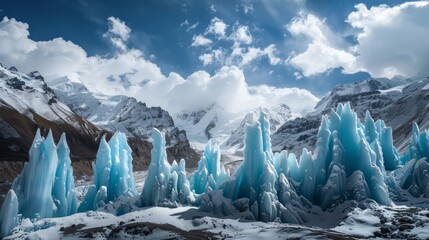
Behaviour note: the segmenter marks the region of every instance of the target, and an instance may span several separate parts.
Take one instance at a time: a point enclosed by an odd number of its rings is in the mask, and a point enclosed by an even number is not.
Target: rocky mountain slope
[[[109,140],[112,132],[96,125],[77,113],[62,101],[46,83],[41,75],[37,71],[29,74],[23,74],[13,67],[7,69],[0,66],[0,171],[2,172],[1,181],[13,179],[21,170],[24,162],[28,160],[28,151],[37,128],[41,129],[42,135],[46,135],[49,129],[53,130],[54,140],[58,141],[61,133],[65,131],[70,148],[75,175],[92,174],[90,161],[94,160],[98,145],[102,135],[106,134]],[[169,160],[186,158],[188,167],[194,167],[199,156],[188,144],[185,133],[177,130],[176,139],[169,142],[177,141],[177,144],[172,144],[167,148]],[[146,169],[150,161],[151,142],[143,139],[131,137],[129,143],[133,150],[134,164],[135,169]],[[163,112],[159,110],[156,114]],[[125,99],[128,103],[130,99]]]
[[[122,131],[129,137],[149,139],[151,129],[156,128],[164,132],[166,136],[167,146],[172,147],[178,145],[187,145],[188,141],[186,136],[186,132],[175,127],[173,119],[168,112],[158,107],[147,107],[146,104],[138,101],[134,98],[121,95],[113,96],[108,96],[91,92],[80,80],[78,75],[74,74],[48,81],[48,84],[54,91],[60,100],[65,103],[74,111],[87,119],[99,127],[113,131]]]
[[[395,146],[401,151],[406,144],[410,137],[412,122],[417,122],[422,129],[428,127],[429,116],[428,112],[429,96],[429,79],[404,79],[397,78],[393,79],[367,79],[355,83],[339,85],[332,90],[329,95],[323,98],[317,105],[314,111],[307,114],[307,116],[289,121],[284,124],[272,135],[273,149],[277,151],[286,149],[299,155],[304,146],[311,151],[317,139],[317,131],[320,124],[321,115],[329,113],[331,108],[335,108],[340,103],[350,102],[351,105],[360,119],[364,119],[366,110],[369,110],[372,116],[375,120],[381,118],[385,120],[387,126],[392,127]]]

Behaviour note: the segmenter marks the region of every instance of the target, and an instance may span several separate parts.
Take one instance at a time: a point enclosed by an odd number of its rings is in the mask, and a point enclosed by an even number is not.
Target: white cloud
[[[199,60],[202,61],[204,66],[211,64],[213,62],[213,58],[212,54],[208,53],[205,53],[199,56]]]
[[[190,45],[194,47],[203,46],[207,46],[212,44],[212,40],[209,39],[200,34],[198,35],[194,35],[192,44]]]
[[[212,4],[210,7],[210,9],[213,13],[217,12],[214,5]]]
[[[29,37],[28,24],[17,21],[13,18],[4,17],[0,24],[0,58],[3,64],[11,66],[16,66],[20,71],[27,72],[38,70],[47,75],[53,74],[59,72],[66,74],[74,71],[78,68],[86,61],[87,57],[86,53],[81,47],[61,38],[56,38],[49,41],[34,41],[28,38]]]
[[[325,72],[336,67],[342,67],[345,73],[354,73],[360,71],[366,71],[374,77],[386,77],[391,78],[397,75],[411,77],[419,75],[427,76],[429,72],[429,50],[427,44],[429,37],[429,22],[427,18],[429,14],[429,1],[420,1],[416,2],[408,2],[392,7],[385,5],[375,6],[368,9],[363,3],[355,6],[356,10],[348,15],[346,22],[357,32],[356,37],[357,43],[347,49],[337,43],[343,41],[338,37],[342,34],[333,32],[324,21],[312,14],[303,14],[299,17],[294,19],[287,27],[290,33],[295,37],[307,38],[308,42],[305,51],[292,56],[286,61],[301,70],[304,76],[309,76]]]
[[[419,2],[408,2],[392,7],[385,5],[376,6],[369,9],[363,4],[356,5],[356,11],[349,14],[347,21],[352,27],[362,30],[357,36],[358,43],[354,49],[356,52],[357,64],[375,77],[392,77],[399,75],[410,77],[417,75],[423,75],[427,76],[429,73],[429,50],[428,46],[429,32],[429,1],[421,1]]]
[[[0,24],[0,58],[5,66],[15,65],[18,69],[27,72],[38,69],[45,76],[50,75],[59,77],[72,73],[76,73],[80,76],[81,80],[90,90],[108,95],[121,94],[134,97],[150,106],[160,106],[174,114],[184,109],[191,109],[216,102],[219,106],[230,112],[244,112],[259,106],[269,107],[282,103],[287,103],[294,112],[305,112],[314,107],[318,100],[308,90],[292,88],[278,88],[266,86],[247,86],[243,71],[235,66],[225,66],[212,75],[204,71],[197,71],[185,78],[173,72],[166,76],[157,65],[146,59],[141,51],[136,49],[127,49],[116,53],[113,57],[109,58],[98,56],[88,56],[84,50],[71,42],[59,38],[49,41],[34,41],[29,38],[28,25],[6,17]],[[220,49],[209,52],[213,61],[220,61],[224,54]]]
[[[228,25],[223,22],[223,21],[216,17],[212,19],[210,24],[206,30],[206,34],[210,34],[209,33],[216,35],[219,38],[225,38],[226,36],[226,30],[228,27]]]
[[[309,39],[309,43],[305,51],[291,57],[287,62],[302,70],[302,74],[305,76],[310,76],[328,71],[329,70],[338,67],[343,67],[344,72],[351,73],[356,71],[355,62],[355,56],[350,52],[334,46],[333,35],[323,21],[313,14],[302,14],[301,16],[292,20],[292,21],[287,27],[291,34],[296,37],[305,37]]]
[[[123,51],[126,49],[126,45],[128,40],[130,36],[131,29],[121,20],[112,16],[107,19],[109,24],[109,28],[107,32],[102,36],[109,38],[109,39],[114,46]]]
[[[231,34],[230,39],[232,39],[234,41],[234,45],[247,44],[247,45],[252,43],[253,40],[249,30],[247,26],[242,25],[238,25],[240,26],[237,26],[233,33]]]
[[[249,5],[245,4],[242,4],[243,10],[244,13],[246,14],[250,14],[254,12],[254,9],[253,4],[247,4]]]
[[[276,56],[277,51],[275,46],[276,45],[272,44],[263,49],[254,47],[241,48],[243,47],[234,47],[230,56],[226,59],[226,63],[230,65],[238,65],[241,67],[248,65],[254,61],[261,58],[266,57],[271,65],[277,65],[281,63],[281,59]]]

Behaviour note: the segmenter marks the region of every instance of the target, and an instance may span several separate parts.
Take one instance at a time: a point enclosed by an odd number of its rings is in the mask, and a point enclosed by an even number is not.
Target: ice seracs
[[[148,170],[148,174],[140,196],[141,205],[145,207],[150,206],[176,206],[180,203],[185,204],[190,204],[194,202],[194,197],[191,193],[185,170],[185,161],[181,160],[179,164],[173,161],[173,167],[168,163],[167,158],[164,134],[155,128],[151,132],[153,148],[151,152],[151,162]]]
[[[107,143],[105,136],[102,137],[97,154],[96,162],[93,166],[94,175],[93,184],[88,189],[83,201],[79,207],[78,211],[80,212],[97,209],[110,201],[114,201],[121,196],[131,197],[137,195],[136,191],[133,173],[132,160],[132,151],[127,142],[127,139],[124,133],[116,132]]]
[[[73,170],[71,166],[70,151],[66,139],[65,132],[61,136],[61,137],[57,147],[58,161],[58,165],[56,171],[54,184],[52,192],[53,199],[57,209],[54,215],[57,217],[61,217],[70,215],[76,213],[77,209],[77,203],[76,194],[74,188],[74,183]]]
[[[10,234],[11,234],[12,229],[18,225],[18,199],[14,191],[15,190],[10,189],[7,194],[0,211],[0,237],[4,237],[9,235]]]
[[[299,198],[282,171],[288,170],[280,167],[285,165],[285,158],[284,153],[274,155],[271,150],[269,122],[265,113],[261,111],[259,121],[246,125],[245,132],[245,137],[244,160],[230,180],[225,183],[222,188],[224,196],[232,200],[235,206],[239,206],[240,211],[250,211],[254,219],[267,222],[276,220],[284,222],[299,223],[303,223],[306,219],[305,209],[301,203]],[[277,170],[274,165],[279,167]]]
[[[428,132],[425,130],[420,132],[418,125],[414,122],[413,125],[412,132],[410,142],[405,151],[403,156],[401,156],[401,162],[404,163],[404,167],[399,169],[394,172],[395,178],[399,184],[400,188],[407,189],[410,194],[415,197],[425,196],[429,198],[429,139]]]
[[[19,213],[21,213],[23,217],[32,218],[43,218],[52,217],[56,209],[52,195],[58,161],[58,156],[53,138],[52,131],[50,131],[46,139],[43,139],[40,134],[40,130],[38,130],[35,137],[29,152],[29,162],[25,164],[23,171],[14,181],[12,185],[12,188],[17,195],[19,204]]]
[[[203,155],[201,159],[198,163],[198,168],[193,174],[190,178],[190,186],[193,191],[197,194],[203,194],[209,186],[213,190],[218,189],[223,183],[229,179],[229,172],[226,171],[224,165],[220,163],[221,156],[221,152],[218,144],[212,142],[210,139],[205,147]]]

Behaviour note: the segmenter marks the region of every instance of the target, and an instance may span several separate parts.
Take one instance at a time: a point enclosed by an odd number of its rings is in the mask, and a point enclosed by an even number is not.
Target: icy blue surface
[[[18,199],[14,191],[15,190],[10,189],[7,194],[0,211],[0,237],[4,237],[9,235],[10,234],[11,234],[12,229],[18,225]]]
[[[58,157],[51,130],[45,140],[41,137],[39,129],[35,136],[35,137],[29,152],[29,162],[25,164],[23,171],[14,181],[12,185],[12,188],[17,195],[19,204],[19,211],[23,216],[31,219],[36,217],[45,218],[54,216],[55,205],[53,200],[52,193],[57,167]]]
[[[66,139],[65,132],[61,136],[61,137],[57,147],[58,161],[58,165],[56,170],[55,179],[54,185],[52,191],[52,195],[54,199],[54,202],[57,208],[54,214],[57,217],[67,216],[76,213],[77,209],[77,201],[75,192],[74,187],[74,183],[73,170],[71,166],[70,151]]]
[[[210,139],[205,147],[203,155],[201,159],[198,163],[198,168],[193,174],[190,179],[191,188],[195,193],[200,194],[205,192],[208,187],[214,190],[218,189],[223,183],[229,179],[229,172],[226,172],[225,167],[220,162],[221,156],[221,152],[217,144],[213,144]]]
[[[399,154],[393,146],[391,128],[387,128],[381,120],[374,122],[369,113],[366,114],[365,123],[361,123],[354,112],[350,109],[350,104],[339,104],[336,111],[331,111],[329,119],[324,115],[319,129],[315,152],[312,156],[305,148],[300,158],[298,173],[290,174],[295,183],[299,193],[316,204],[320,204],[323,209],[333,206],[347,199],[361,200],[362,192],[364,192],[364,198],[371,198],[382,204],[390,204],[389,191],[385,182],[386,174],[385,169],[392,170],[399,167]],[[297,169],[296,165],[292,160],[290,168]]]
[[[412,132],[410,142],[405,151],[403,156],[401,156],[401,162],[404,163],[404,167],[394,171],[395,178],[402,189],[407,189],[410,194],[415,197],[426,196],[424,197],[429,197],[429,163],[428,159],[429,155],[429,149],[428,132],[425,130],[420,132],[418,125],[414,122],[413,125]]]
[[[277,220],[284,222],[301,223],[306,220],[305,211],[298,196],[293,187],[289,182],[284,173],[288,173],[287,163],[289,162],[284,153],[274,155],[271,150],[271,145],[269,137],[269,123],[267,115],[262,112],[259,121],[253,124],[247,124],[245,128],[245,139],[244,158],[242,163],[230,180],[223,185],[223,195],[235,202],[248,202],[249,210],[255,219],[267,222]],[[216,205],[215,201],[212,205]]]
[[[172,166],[168,163],[167,158],[164,133],[154,128],[151,135],[153,142],[152,141],[153,147],[151,153],[151,162],[148,170],[148,174],[141,194],[141,206],[177,206],[178,203],[187,204],[192,204],[194,201],[194,197],[190,191],[189,182],[186,178],[185,165],[185,161],[181,160],[179,165],[175,161]]]
[[[127,139],[124,133],[116,132],[108,142],[106,141],[105,136],[102,137],[97,154],[96,162],[93,166],[94,176],[93,183],[89,188],[81,204],[78,209],[79,212],[94,210],[110,201],[114,201],[121,196],[131,197],[136,195],[135,183],[134,181],[132,161],[132,151],[127,142]]]

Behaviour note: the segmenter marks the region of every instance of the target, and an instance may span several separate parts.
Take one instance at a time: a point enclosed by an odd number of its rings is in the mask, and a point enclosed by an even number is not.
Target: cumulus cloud
[[[234,45],[247,44],[247,45],[252,43],[253,40],[249,30],[247,26],[242,25],[238,25],[230,37],[234,42]]]
[[[428,46],[429,32],[429,1],[422,1],[420,2],[411,2],[405,3],[392,7],[385,5],[376,6],[369,9],[363,4],[356,5],[356,11],[349,14],[347,21],[351,26],[362,31],[357,36],[358,44],[354,47],[357,54],[356,60],[360,67],[366,70],[374,77],[392,77],[399,75],[410,77],[417,75],[429,75],[429,50]]]
[[[3,64],[19,67],[20,71],[29,72],[37,69],[47,75],[53,74],[61,71],[64,74],[71,73],[80,67],[87,60],[87,54],[81,47],[69,41],[67,41],[61,38],[56,38],[49,41],[34,41],[28,38],[29,36],[28,24],[17,21],[13,18],[4,17],[0,24],[0,58]]]
[[[102,36],[109,38],[109,39],[114,46],[123,51],[126,49],[126,45],[130,35],[131,30],[124,22],[118,18],[112,17],[112,16],[107,19],[109,24],[109,28],[108,31]]]
[[[356,32],[356,44],[346,48],[338,44],[340,33],[336,33],[329,28],[324,21],[312,14],[302,14],[293,20],[287,27],[292,36],[299,38],[306,38],[308,42],[305,51],[290,56],[288,63],[301,70],[304,76],[309,76],[325,72],[333,68],[341,67],[345,73],[355,73],[361,71],[366,71],[374,77],[386,77],[391,78],[398,75],[406,77],[425,76],[429,75],[429,49],[426,44],[429,37],[429,22],[427,18],[429,14],[429,1],[419,1],[417,2],[408,2],[392,7],[386,5],[374,6],[368,9],[365,4],[359,4],[355,6],[356,10],[349,14],[346,21]]]
[[[208,26],[206,30],[206,34],[213,34],[217,36],[219,38],[225,38],[226,36],[226,30],[228,27],[228,25],[226,24],[220,19],[216,17],[212,19],[209,26]]]
[[[190,45],[194,47],[203,46],[207,46],[212,44],[212,40],[209,39],[200,34],[198,35],[194,35],[192,44]]]
[[[121,94],[133,97],[152,106],[160,106],[174,114],[185,109],[189,110],[216,102],[221,107],[230,112],[240,113],[258,106],[268,107],[283,103],[288,104],[294,112],[306,112],[314,107],[318,99],[306,90],[294,88],[278,88],[266,86],[248,86],[242,69],[235,66],[224,66],[212,75],[204,71],[197,71],[186,77],[173,72],[167,75],[163,74],[161,70],[156,64],[145,58],[143,52],[137,49],[127,48],[115,53],[113,57],[88,56],[84,50],[71,42],[59,38],[48,41],[34,41],[29,38],[28,25],[13,19],[4,18],[0,25],[0,58],[6,66],[14,65],[24,72],[39,70],[44,75],[51,75],[47,78],[61,77],[70,73],[77,73],[84,84],[92,91],[109,95]],[[205,61],[219,61],[223,54],[222,50],[211,50],[211,60]],[[125,42],[128,38],[130,31],[115,30],[116,36]],[[269,50],[257,50],[269,52],[273,49],[268,47]],[[115,28],[111,27],[108,34],[114,34],[110,30]]]
[[[222,39],[225,43],[230,44],[230,47],[216,49],[212,50],[212,47],[199,55],[198,59],[202,62],[204,66],[215,63],[219,63],[223,65],[245,67],[247,66],[256,60],[263,58],[267,59],[269,64],[273,65],[277,65],[284,62],[277,55],[277,50],[275,45],[271,44],[264,48],[252,46],[253,39],[248,26],[235,23],[230,33],[226,34],[227,25],[220,19],[215,17],[211,21],[203,35],[214,34],[218,39]],[[190,46],[212,45],[216,46],[216,43],[200,34],[193,37],[193,42]]]
[[[305,51],[291,57],[288,62],[294,66],[302,70],[303,76],[309,76],[325,72],[333,68],[342,67],[346,73],[351,73],[356,71],[355,62],[355,56],[348,51],[336,47],[333,43],[333,34],[330,33],[330,29],[326,26],[323,20],[312,14],[302,14],[301,16],[294,19],[292,21],[287,27],[291,34],[296,37],[304,37],[308,39],[309,43]]]
[[[238,65],[242,67],[247,65],[256,60],[266,57],[271,65],[277,65],[281,63],[281,59],[276,56],[276,52],[277,52],[276,48],[274,44],[272,44],[263,49],[254,47],[241,48],[243,47],[234,47],[230,57],[228,57],[225,61],[231,65]]]

